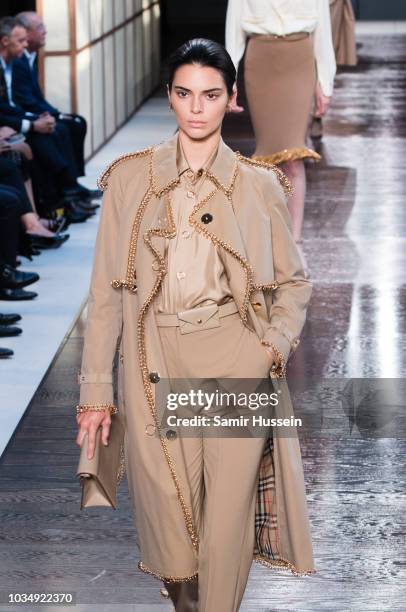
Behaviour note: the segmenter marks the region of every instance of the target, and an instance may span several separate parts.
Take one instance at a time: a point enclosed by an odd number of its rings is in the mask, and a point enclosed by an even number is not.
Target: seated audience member
[[[36,12],[25,11],[18,14],[17,18],[27,31],[27,47],[21,57],[16,60],[14,67],[14,96],[16,103],[26,110],[38,114],[47,112],[55,118],[58,123],[62,123],[68,128],[72,142],[77,176],[84,176],[85,172],[84,151],[84,144],[87,128],[86,120],[79,115],[71,113],[65,113],[56,108],[45,99],[40,86],[38,76],[38,52],[46,43],[46,28],[41,18]],[[89,192],[93,195],[100,195],[98,190]]]
[[[56,120],[48,112],[40,115],[26,111],[15,103],[13,96],[13,63],[16,58],[20,57],[27,45],[26,29],[15,18],[6,17],[0,20],[0,124],[10,127],[25,134],[36,161],[41,168],[43,180],[42,185],[45,196],[51,199],[63,196],[63,205],[67,210],[67,216],[72,218],[72,222],[79,221],[75,217],[80,217],[81,222],[93,214],[97,206],[90,203],[82,188],[78,183],[63,150],[67,140],[66,131],[56,130]]]
[[[55,231],[60,232],[63,227],[66,223],[59,223],[53,220],[40,218],[37,212],[34,195],[34,191],[31,179],[32,168],[31,164],[32,160],[32,150],[26,142],[10,142],[10,138],[15,135],[15,131],[8,127],[0,127],[0,183],[2,182],[12,186],[22,191],[22,196],[24,196],[24,188],[30,204],[31,209],[26,205],[27,212],[22,217],[22,221],[28,234],[47,237],[55,237]]]

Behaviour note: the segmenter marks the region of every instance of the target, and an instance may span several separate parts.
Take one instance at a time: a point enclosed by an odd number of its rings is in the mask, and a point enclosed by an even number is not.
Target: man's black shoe
[[[30,300],[37,297],[37,293],[31,291],[27,291],[23,289],[0,289],[0,300],[9,301],[13,301]]]
[[[101,206],[98,204],[92,204],[88,201],[84,200],[79,200],[74,203],[76,207],[84,212],[90,212],[94,211]]]
[[[0,289],[15,289],[24,287],[38,281],[40,277],[39,274],[32,272],[23,272],[18,270],[7,264],[3,264],[2,270],[0,267]]]
[[[23,330],[21,328],[14,326],[4,326],[0,325],[0,337],[7,337],[16,336],[21,334]]]
[[[76,205],[71,202],[64,204],[65,217],[66,217],[69,223],[78,223],[86,221],[90,217],[94,215],[95,213],[84,212],[76,207]]]
[[[0,325],[11,325],[17,322],[22,319],[21,315],[19,314],[14,314],[10,313],[4,314],[0,313]]]
[[[29,239],[31,244],[34,248],[43,249],[53,249],[58,248],[65,242],[69,239],[69,234],[59,234],[52,237],[43,236],[39,235],[29,234]]]
[[[5,358],[13,355],[14,353],[11,349],[5,348],[0,347],[0,358]]]

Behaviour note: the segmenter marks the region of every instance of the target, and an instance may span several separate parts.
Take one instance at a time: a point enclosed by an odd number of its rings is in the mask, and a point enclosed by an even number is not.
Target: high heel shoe
[[[65,242],[69,239],[70,235],[68,234],[59,234],[51,237],[34,234],[28,234],[28,240],[32,247],[40,249],[51,249],[58,248]]]

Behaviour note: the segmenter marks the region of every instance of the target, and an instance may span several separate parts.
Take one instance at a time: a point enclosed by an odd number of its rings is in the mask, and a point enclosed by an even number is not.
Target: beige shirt
[[[247,37],[256,34],[275,34],[281,36],[300,31],[306,31],[314,34],[313,38],[314,52],[318,77],[323,93],[327,96],[332,95],[336,70],[336,64],[332,38],[330,13],[328,0],[229,0],[226,18],[225,46],[237,68],[244,52]]]
[[[174,313],[199,306],[216,303],[220,305],[233,299],[223,264],[221,259],[219,247],[189,224],[188,218],[195,204],[198,200],[202,185],[208,180],[204,172],[209,169],[217,155],[218,146],[211,154],[201,169],[195,172],[190,168],[183,149],[179,138],[176,159],[180,183],[174,190],[171,203],[176,231],[176,237],[166,240],[165,252],[167,259],[167,273],[164,278],[161,287],[161,291],[155,301],[155,312]]]

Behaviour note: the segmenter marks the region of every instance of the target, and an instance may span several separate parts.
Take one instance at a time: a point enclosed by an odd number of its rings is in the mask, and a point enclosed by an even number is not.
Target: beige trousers
[[[265,437],[210,437],[204,436],[186,437],[179,435],[179,441],[185,460],[186,472],[183,477],[189,490],[194,521],[199,534],[199,550],[197,560],[192,550],[181,545],[173,551],[176,566],[187,568],[188,573],[198,572],[198,594],[199,604],[193,603],[197,590],[196,586],[187,582],[174,585],[166,585],[173,601],[177,600],[176,611],[223,612],[234,612],[238,610],[245,590],[252,561],[255,538],[255,505],[260,463],[265,441]],[[255,333],[243,325],[238,312],[221,318],[219,327],[184,334],[180,333],[179,327],[159,327],[165,360],[170,378],[268,378],[270,366],[270,358]]]

